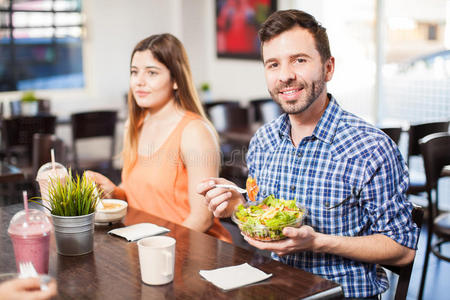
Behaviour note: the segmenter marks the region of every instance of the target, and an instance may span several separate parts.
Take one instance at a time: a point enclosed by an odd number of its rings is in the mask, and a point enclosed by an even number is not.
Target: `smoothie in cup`
[[[48,190],[51,180],[61,180],[61,183],[65,183],[66,178],[68,177],[68,173],[66,168],[62,164],[54,162],[55,167],[53,169],[53,164],[49,162],[41,166],[37,174],[36,180],[39,184],[42,201],[45,206],[49,200]]]
[[[14,215],[9,224],[8,232],[13,244],[17,270],[19,273],[19,262],[32,262],[36,270],[40,274],[48,274],[49,256],[49,243],[52,226],[47,216],[44,212],[34,209],[29,209],[27,213],[25,210],[20,211]]]

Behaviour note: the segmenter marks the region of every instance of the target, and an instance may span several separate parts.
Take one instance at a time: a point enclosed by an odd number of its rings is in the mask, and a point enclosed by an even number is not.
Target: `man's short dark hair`
[[[297,25],[311,33],[315,41],[316,48],[321,56],[322,64],[331,57],[329,42],[326,30],[313,16],[305,12],[298,10],[293,9],[289,10],[282,10],[274,12],[262,25],[258,33],[261,43],[261,52],[264,42],[269,41],[280,34],[291,29]]]

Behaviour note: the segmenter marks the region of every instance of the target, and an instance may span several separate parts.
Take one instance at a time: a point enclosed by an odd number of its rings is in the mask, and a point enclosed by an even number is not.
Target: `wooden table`
[[[111,226],[95,226],[94,253],[76,257],[71,257],[58,255],[55,250],[55,241],[52,235],[51,242],[49,274],[58,280],[59,299],[252,299],[298,299],[313,296],[313,298],[339,299],[343,297],[340,285],[298,269],[293,268],[278,262],[216,239],[206,234],[196,232],[154,216],[129,208],[124,224],[129,225],[142,222],[150,222],[171,229],[168,235],[177,239],[174,282],[160,286],[150,286],[141,282],[137,244],[105,233],[110,229],[123,226],[122,223]],[[226,292],[214,286],[199,275],[199,270],[216,268],[241,264],[246,262],[273,276],[266,281]],[[23,207],[17,204],[0,208],[1,241],[0,246],[0,272],[15,272],[15,264],[12,245],[7,234],[7,227],[12,216]]]

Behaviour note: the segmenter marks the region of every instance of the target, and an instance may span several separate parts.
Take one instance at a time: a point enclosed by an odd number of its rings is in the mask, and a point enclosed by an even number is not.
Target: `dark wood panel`
[[[76,257],[63,256],[56,254],[54,236],[51,240],[50,275],[58,279],[59,299],[299,299],[337,287],[337,284],[306,272],[299,270],[217,239],[208,235],[194,231],[140,211],[130,209],[124,223],[108,226],[95,226],[94,253]],[[148,286],[141,282],[137,244],[133,242],[128,242],[121,238],[107,235],[107,231],[113,228],[141,222],[151,222],[171,229],[167,235],[174,237],[177,241],[176,248],[175,277],[173,282],[162,286]],[[225,292],[203,279],[199,274],[199,270],[216,268],[240,264],[244,261],[268,273],[272,273],[273,277],[261,283]],[[7,227],[13,214],[22,208],[21,204],[0,208],[1,239],[0,250],[0,272],[15,272],[15,265],[12,245],[7,234]],[[337,298],[343,295],[338,293]]]

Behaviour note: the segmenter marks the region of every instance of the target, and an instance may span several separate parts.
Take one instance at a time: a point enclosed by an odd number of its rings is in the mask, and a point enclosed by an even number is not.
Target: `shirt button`
[[[291,191],[295,191],[295,187],[296,189],[295,185],[291,185],[290,188]]]
[[[298,157],[301,157],[302,155],[301,151],[300,153],[299,151],[297,154]]]
[[[329,207],[330,205],[331,204],[327,201],[326,203],[325,201],[325,207]]]

